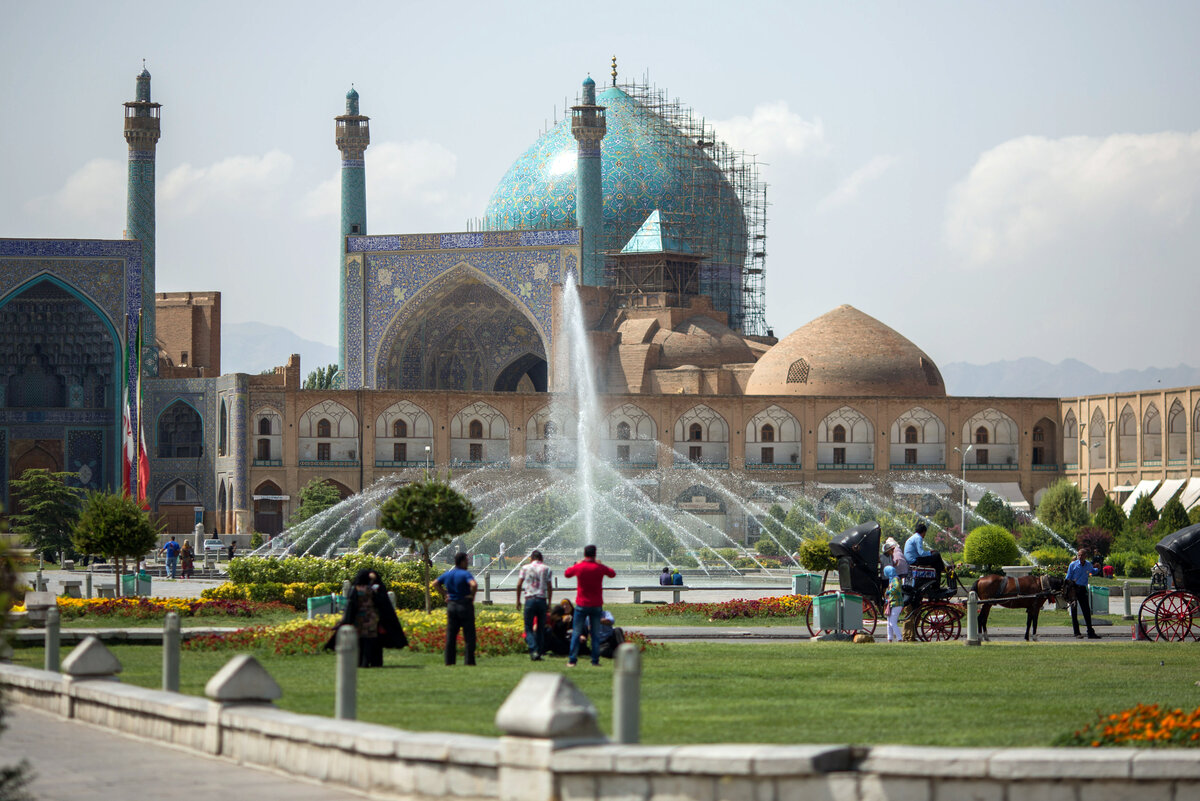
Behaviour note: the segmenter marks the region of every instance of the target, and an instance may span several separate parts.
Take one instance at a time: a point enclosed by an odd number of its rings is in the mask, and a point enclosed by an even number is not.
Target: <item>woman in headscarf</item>
[[[358,635],[359,667],[378,667],[383,665],[383,648],[405,648],[408,643],[397,616],[377,573],[373,570],[364,568],[356,575],[346,600],[346,608],[342,618],[325,648],[334,648],[337,632],[342,625],[353,625]]]

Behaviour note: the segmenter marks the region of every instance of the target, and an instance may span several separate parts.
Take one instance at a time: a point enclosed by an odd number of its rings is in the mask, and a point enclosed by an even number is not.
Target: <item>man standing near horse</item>
[[[1083,615],[1088,639],[1101,639],[1101,635],[1097,634],[1093,627],[1088,589],[1089,578],[1091,567],[1087,560],[1088,551],[1080,547],[1077,559],[1068,566],[1066,578],[1076,585],[1075,602],[1071,607],[1071,617],[1075,638],[1082,638],[1078,621],[1077,612]]]

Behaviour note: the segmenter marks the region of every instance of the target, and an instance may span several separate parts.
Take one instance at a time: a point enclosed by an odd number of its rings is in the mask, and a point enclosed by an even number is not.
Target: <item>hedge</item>
[[[263,582],[243,584],[228,582],[201,592],[201,598],[215,600],[233,600],[267,602],[273,601],[287,604],[298,610],[306,611],[309,598],[341,593],[342,584],[329,582],[317,583],[295,582],[290,583],[272,582]],[[424,609],[424,596],[420,582],[399,581],[388,584],[388,589],[396,595],[396,609]],[[441,595],[431,589],[431,596],[434,606],[444,606],[445,602]]]
[[[306,556],[278,558],[270,557],[238,557],[231,561],[228,570],[230,580],[235,584],[274,583],[288,584],[301,583],[313,584],[330,583],[340,586],[343,581],[352,580],[361,569],[374,569],[383,581],[388,584],[404,581],[421,581],[423,567],[419,561],[397,561],[367,554],[355,553],[332,559],[314,556]],[[435,565],[434,572],[440,572]]]

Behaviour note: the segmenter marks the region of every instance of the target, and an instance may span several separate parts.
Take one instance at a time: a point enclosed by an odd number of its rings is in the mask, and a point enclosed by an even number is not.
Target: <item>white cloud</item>
[[[76,223],[97,224],[106,229],[120,231],[125,215],[125,205],[126,167],[124,163],[105,159],[93,159],[68,177],[63,187],[51,195],[34,198],[27,203],[27,208],[36,215],[57,218],[62,223]]]
[[[232,156],[205,167],[183,164],[173,169],[162,179],[158,193],[161,207],[176,216],[189,215],[211,207],[226,207],[230,204],[251,204],[260,208],[271,205],[287,195],[287,184],[291,175],[294,161],[291,156],[278,150],[272,150],[260,156]]]
[[[458,205],[451,182],[456,176],[457,156],[440,144],[424,140],[404,142],[386,142],[373,145],[365,152],[369,220],[404,219],[403,212],[450,204]],[[310,217],[336,216],[339,212],[340,196],[340,176],[334,175],[307,193],[301,202],[302,213]]]
[[[857,198],[863,187],[879,178],[896,163],[896,157],[888,155],[881,155],[873,158],[842,181],[839,186],[818,204],[819,210],[827,210],[843,206],[848,204]]]
[[[1168,132],[1054,139],[1030,136],[1010,140],[982,154],[966,178],[950,191],[944,227],[944,243],[968,268],[1002,264],[1007,268],[1044,265],[1050,255],[1109,258],[1112,252],[1132,253],[1162,249],[1163,242],[1188,236],[1195,227],[1194,211],[1200,194],[1200,131],[1193,133]]]
[[[720,138],[735,148],[765,158],[774,156],[821,155],[828,151],[823,122],[819,118],[809,121],[790,111],[787,102],[782,100],[756,106],[750,116],[739,116],[723,121],[713,121],[712,125]]]

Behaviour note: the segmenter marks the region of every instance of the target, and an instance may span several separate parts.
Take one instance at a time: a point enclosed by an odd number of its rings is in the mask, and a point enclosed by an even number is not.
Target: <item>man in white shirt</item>
[[[552,596],[551,571],[543,562],[543,554],[538,550],[533,550],[530,555],[530,562],[520,569],[516,590],[516,606],[518,610],[522,609],[522,590],[526,595],[523,609],[525,638],[532,661],[540,661],[545,651],[545,633],[548,627],[548,610]],[[533,629],[536,620],[536,631]]]

